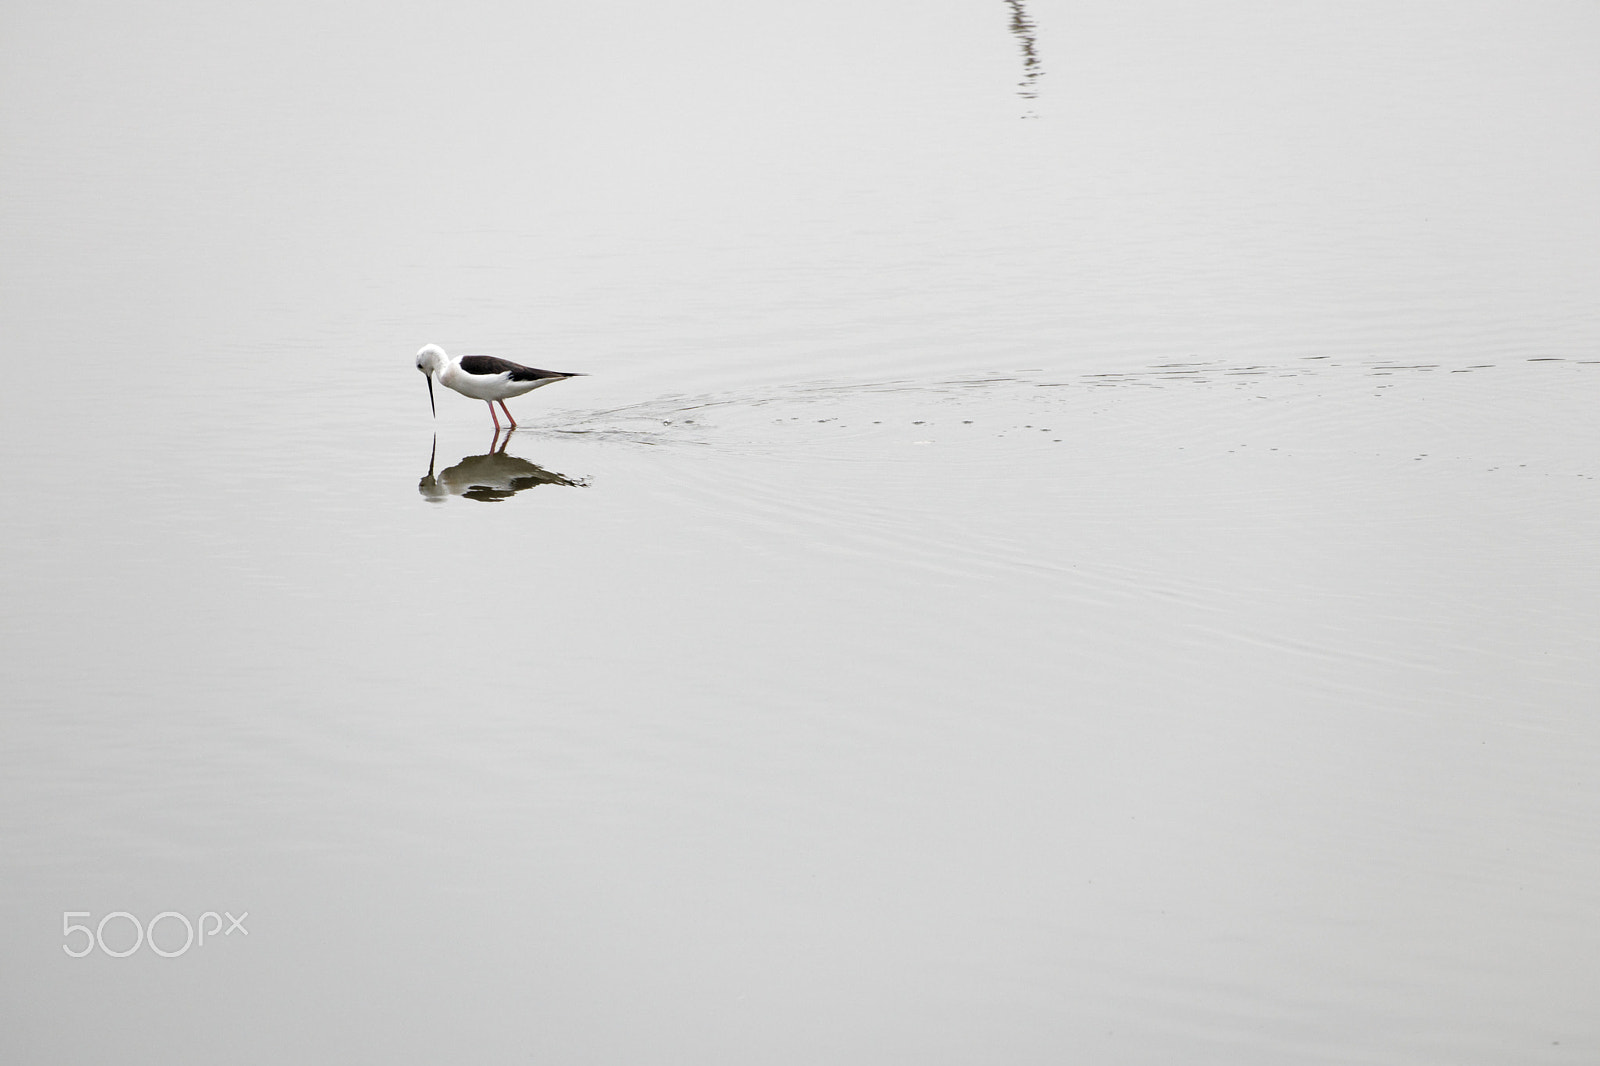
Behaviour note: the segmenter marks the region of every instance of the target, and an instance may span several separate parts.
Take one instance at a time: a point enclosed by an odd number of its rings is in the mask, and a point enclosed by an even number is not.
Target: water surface
[[[56,5],[9,13],[0,32],[0,215],[11,381],[0,402],[8,468],[0,796],[0,1056],[11,1062],[390,1061],[1473,1063],[1594,1061],[1600,758],[1600,429],[1597,17],[1585,5],[1100,5],[1018,2],[816,4],[785,11],[712,1],[586,8]],[[494,435],[481,405],[445,392],[432,422],[413,353],[426,342],[589,375],[511,402],[524,429]],[[248,911],[247,929],[177,954],[68,957],[62,921]],[[133,942],[120,918],[104,927],[112,952]],[[176,952],[183,930],[167,918],[154,943]]]

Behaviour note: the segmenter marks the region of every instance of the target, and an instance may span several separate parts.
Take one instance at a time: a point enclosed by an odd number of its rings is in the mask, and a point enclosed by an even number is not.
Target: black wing
[[[511,381],[524,381],[575,376],[568,374],[527,367],[501,358],[482,355],[467,355],[460,360],[460,368],[468,374],[487,376],[509,373]]]

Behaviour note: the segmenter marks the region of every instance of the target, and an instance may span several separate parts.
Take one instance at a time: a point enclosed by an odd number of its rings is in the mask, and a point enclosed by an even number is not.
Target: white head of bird
[[[418,370],[429,374],[436,372],[449,362],[448,357],[444,350],[435,344],[427,344],[418,351],[416,363]]]
[[[436,419],[436,405],[434,400],[433,377],[448,364],[448,357],[443,349],[433,344],[429,344],[418,350],[416,364],[418,370],[424,374],[427,381],[430,400],[430,409]]]

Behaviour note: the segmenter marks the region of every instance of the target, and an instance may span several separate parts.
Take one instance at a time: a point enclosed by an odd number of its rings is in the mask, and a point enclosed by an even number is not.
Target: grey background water
[[[7,1062],[1592,1062],[1600,1057],[1600,10],[1588,3],[10,4],[0,16],[0,1058]],[[590,375],[511,402],[523,429],[449,392],[434,423],[412,361],[422,343]],[[203,945],[120,912],[249,913]]]

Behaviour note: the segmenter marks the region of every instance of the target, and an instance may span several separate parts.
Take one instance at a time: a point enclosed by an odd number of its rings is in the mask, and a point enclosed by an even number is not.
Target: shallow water
[[[831,4],[781,12],[708,1],[576,10],[62,5],[11,14],[0,37],[4,306],[13,355],[1,422],[8,468],[0,799],[0,1057],[8,1061],[1001,1061],[1474,1063],[1594,1061],[1600,756],[1600,443],[1597,18],[1586,6],[1304,5]],[[413,354],[426,341],[588,375],[511,402],[523,429],[496,436],[477,404],[445,392],[432,422]],[[86,958],[80,931],[113,914],[248,914],[244,928],[184,951],[181,918],[165,918],[135,950],[130,918],[111,918]]]

